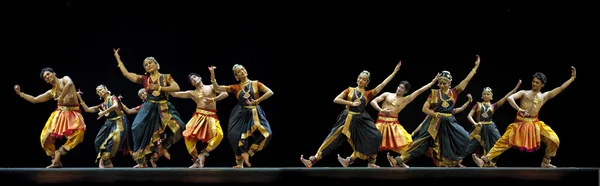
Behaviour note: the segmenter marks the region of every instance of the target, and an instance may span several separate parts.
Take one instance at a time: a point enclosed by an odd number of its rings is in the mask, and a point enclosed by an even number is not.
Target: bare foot
[[[239,169],[244,168],[243,165],[244,164],[242,164],[238,165],[232,167],[234,168],[241,168]]]
[[[481,158],[477,157],[478,156],[474,153],[473,152],[472,157],[473,161],[477,164],[478,167],[483,167],[485,163]]]
[[[251,164],[249,158],[249,154],[246,152],[242,153],[241,155],[244,160],[245,165],[246,163],[246,166],[251,167]]]
[[[461,164],[456,165],[461,168],[465,168],[467,167]]]
[[[167,149],[161,148],[159,148],[158,155],[160,157],[164,157],[168,160],[172,159],[171,158],[170,154]]]
[[[154,169],[155,168],[157,167],[156,161],[159,159],[160,155],[157,153],[154,153],[150,159],[149,161]]]
[[[205,156],[203,152],[202,154],[198,156],[198,163],[201,169],[202,168],[204,167],[204,164],[206,156]]]
[[[381,167],[373,163],[369,163],[368,166],[370,168],[379,168]]]
[[[303,155],[301,155],[300,159],[303,164],[308,168],[311,168],[313,164],[312,165],[312,161],[308,160],[303,158]]]
[[[104,165],[105,168],[113,168],[114,167],[112,163],[113,162],[109,163],[108,165]]]
[[[147,164],[138,164],[133,167],[134,168],[147,168],[148,167]]]
[[[56,150],[55,153],[54,159],[52,160],[52,164],[46,167],[47,168],[61,168],[62,166],[61,160],[60,162],[61,156],[60,151]]]
[[[391,167],[397,167],[397,162],[392,156],[391,158],[389,151],[386,155],[387,159],[390,164]]]
[[[199,162],[198,159],[199,161],[198,157],[195,157],[191,159],[193,163],[189,168],[200,168]]]
[[[99,164],[99,168],[105,168],[104,163],[105,162],[101,159],[100,158]]]
[[[350,162],[344,158],[342,158],[338,153],[337,157],[338,155],[338,160],[342,165],[344,168],[348,167],[350,164]]]
[[[557,167],[549,163],[546,163],[542,162],[541,167],[546,168],[557,168]]]

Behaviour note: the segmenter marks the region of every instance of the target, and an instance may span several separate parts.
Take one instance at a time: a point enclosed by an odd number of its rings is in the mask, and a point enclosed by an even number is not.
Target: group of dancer
[[[466,167],[461,164],[464,157],[470,154],[478,167],[495,167],[497,156],[512,147],[523,151],[532,152],[539,148],[542,141],[546,146],[546,152],[540,167],[555,168],[550,162],[556,154],[560,142],[556,133],[547,125],[538,119],[539,112],[544,104],[568,87],[576,78],[576,69],[572,67],[571,77],[559,87],[547,92],[540,92],[548,80],[542,72],[534,72],[531,90],[518,90],[521,80],[505,97],[492,104],[493,92],[489,86],[482,90],[482,101],[473,106],[467,118],[473,125],[471,131],[467,132],[458,122],[454,115],[465,110],[472,101],[471,94],[467,95],[469,100],[459,108],[455,108],[458,96],[467,86],[476,73],[480,63],[480,58],[477,54],[475,65],[466,78],[455,87],[451,87],[452,77],[450,71],[442,71],[429,83],[407,96],[411,86],[409,82],[401,81],[395,93],[385,92],[376,97],[400,69],[401,62],[399,62],[393,72],[380,84],[370,90],[365,89],[371,79],[369,71],[364,71],[359,74],[356,87],[347,88],[335,98],[334,102],[347,107],[339,115],[333,128],[315,154],[306,159],[301,155],[300,160],[308,168],[312,167],[321,159],[334,151],[346,140],[354,152],[345,159],[338,154],[337,158],[344,168],[350,166],[357,158],[368,161],[368,167],[379,168],[375,163],[378,152],[387,152],[387,159],[392,167],[409,167],[405,163],[414,158],[424,155],[431,157],[437,167]],[[429,89],[437,82],[439,89],[432,89],[421,111],[427,115],[423,121],[410,135],[398,121],[398,114],[419,95]],[[516,120],[508,126],[502,137],[491,117],[506,101],[517,111]],[[366,111],[367,102],[380,113],[374,121]],[[395,157],[390,156],[389,150],[400,155]],[[475,153],[478,149],[483,153]]]
[[[410,94],[411,84],[406,81],[401,81],[395,93],[385,92],[377,96],[400,70],[401,62],[397,64],[393,72],[381,83],[371,90],[365,90],[371,80],[370,72],[364,71],[359,74],[356,87],[349,87],[336,96],[333,102],[347,106],[339,115],[333,128],[315,154],[306,160],[302,154],[300,159],[305,166],[310,168],[346,141],[352,146],[353,153],[345,159],[338,154],[338,161],[346,168],[358,158],[368,161],[368,167],[379,168],[375,161],[379,152],[390,151],[400,154],[394,158],[387,152],[387,159],[392,167],[408,167],[405,163],[416,157],[426,155],[432,158],[434,164],[439,167],[464,167],[461,163],[464,157],[470,154],[478,167],[494,167],[500,154],[512,147],[529,152],[537,150],[542,142],[546,144],[546,152],[541,167],[556,167],[549,162],[556,154],[560,141],[555,132],[537,117],[544,104],[564,90],[576,79],[576,69],[572,67],[571,78],[560,86],[550,91],[540,92],[548,80],[543,73],[537,72],[533,75],[531,90],[518,90],[521,80],[507,95],[492,104],[493,93],[490,87],[484,88],[481,95],[482,101],[475,104],[467,116],[468,121],[474,125],[469,133],[458,122],[454,115],[467,109],[472,101],[471,94],[467,95],[468,101],[459,108],[455,108],[458,96],[467,86],[476,73],[481,58],[477,56],[474,68],[457,86],[451,88],[452,76],[448,70],[438,73],[432,81]],[[87,106],[69,76],[58,78],[54,70],[48,67],[41,70],[40,77],[53,87],[49,90],[35,97],[21,92],[19,84],[13,87],[19,96],[32,103],[39,103],[55,99],[58,107],[52,112],[43,129],[40,139],[43,149],[52,160],[48,168],[62,167],[61,158],[83,141],[86,125],[79,106],[86,112],[98,114],[99,118],[107,117],[95,138],[96,160],[100,168],[113,167],[111,159],[120,151],[130,154],[136,163],[135,168],[156,167],[156,161],[162,157],[170,159],[168,149],[183,137],[193,163],[189,168],[202,168],[207,157],[221,142],[224,136],[218,117],[216,103],[232,94],[239,100],[232,110],[228,122],[227,138],[234,151],[236,164],[233,168],[251,167],[250,158],[269,144],[272,134],[266,115],[259,104],[273,95],[273,91],[258,80],[248,80],[248,73],[242,65],[236,64],[232,69],[235,79],[240,83],[226,86],[219,85],[215,77],[214,66],[209,67],[211,84],[205,86],[200,75],[193,73],[188,74],[188,82],[196,88],[182,92],[171,75],[159,73],[160,65],[154,57],[145,57],[143,64],[145,71],[144,76],[127,71],[119,54],[120,49],[113,49],[118,67],[125,78],[143,86],[138,92],[143,104],[130,109],[103,84],[97,86],[96,93],[104,102],[93,106]],[[417,97],[437,83],[439,89],[432,89],[421,111],[428,116],[410,135],[398,121],[398,114]],[[506,101],[517,111],[515,122],[509,125],[502,137],[491,117]],[[169,101],[169,96],[193,100],[196,104],[196,111],[188,122],[184,123],[179,113]],[[373,120],[366,110],[368,103],[379,112],[377,119]],[[54,144],[56,139],[66,137],[67,141],[57,149]],[[196,147],[198,142],[206,143],[206,147],[200,150]],[[132,122],[127,118],[127,114],[137,114]],[[479,148],[482,153],[475,153]]]
[[[53,85],[51,89],[35,97],[22,92],[19,85],[14,86],[15,93],[30,103],[41,103],[53,99],[57,101],[57,108],[52,112],[43,129],[40,138],[41,144],[47,156],[51,157],[51,164],[47,168],[62,168],[61,158],[83,141],[86,125],[80,107],[86,112],[98,114],[99,118],[107,118],[95,138],[96,160],[100,168],[114,167],[111,160],[119,151],[130,154],[136,163],[135,168],[147,168],[149,163],[156,168],[156,161],[162,157],[170,160],[169,148],[183,137],[187,149],[192,158],[193,163],[189,168],[203,168],[206,157],[220,144],[223,137],[223,131],[216,113],[216,103],[232,94],[239,100],[231,113],[228,125],[227,138],[235,153],[236,168],[251,167],[250,157],[265,148],[271,140],[272,132],[266,115],[259,104],[273,95],[271,89],[259,81],[249,79],[245,67],[238,64],[234,65],[232,71],[238,84],[224,86],[217,83],[213,66],[209,66],[211,85],[204,85],[199,74],[193,73],[188,74],[188,82],[194,86],[195,90],[180,91],[180,87],[170,74],[159,73],[160,65],[154,57],[144,58],[143,65],[146,72],[142,75],[130,72],[126,68],[119,54],[120,49],[113,49],[118,66],[123,76],[132,82],[140,84],[144,87],[137,92],[143,103],[131,109],[121,102],[121,97],[115,95],[104,85],[97,85],[96,94],[104,101],[98,105],[88,106],[81,97],[82,91],[76,91],[74,83],[69,76],[57,77],[53,68],[47,67],[41,70],[40,76],[46,83]],[[176,109],[169,101],[169,96],[193,100],[196,104],[196,111],[188,122],[184,123]],[[67,138],[63,145],[56,150],[55,139]],[[199,151],[196,146],[199,141],[207,145]],[[137,114],[130,124],[127,114]]]

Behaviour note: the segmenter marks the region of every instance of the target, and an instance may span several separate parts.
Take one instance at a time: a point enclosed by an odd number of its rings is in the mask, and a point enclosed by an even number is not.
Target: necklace
[[[102,110],[107,110],[109,106],[108,105],[110,101],[111,96],[108,96],[104,101],[102,105],[101,104]],[[107,113],[103,116],[108,117],[110,113]]]
[[[398,105],[397,104],[397,103],[401,97],[396,96],[396,97],[392,102],[391,104],[394,106]]]
[[[201,99],[203,96],[202,88],[199,93],[197,90],[199,89],[197,89],[193,91],[197,94],[199,95],[197,95],[198,99]]]
[[[481,115],[482,116],[486,118],[489,116],[488,113],[491,109],[491,105],[490,105],[483,103],[482,102],[482,106],[483,110],[482,108],[483,111]],[[487,105],[489,107],[484,107]]]
[[[146,84],[150,85],[150,81],[155,82],[157,82],[160,86],[160,81],[158,81],[160,76],[160,75],[158,72],[157,75],[151,75],[149,79],[148,77],[148,83]],[[160,91],[154,90],[152,93],[152,95],[156,97],[160,95],[161,94]]]
[[[445,94],[450,98],[446,99],[443,99],[442,92],[440,89],[440,99],[443,101],[441,105],[443,108],[447,108],[449,105],[448,101],[451,101],[452,99],[452,93],[453,92],[449,91],[450,95],[449,94]]]
[[[250,85],[251,83],[251,81],[248,81],[242,85],[240,86],[242,86],[242,90],[244,93],[243,98],[248,99],[250,96],[250,89],[251,87],[247,85]],[[247,91],[246,88],[246,87],[248,87]]]
[[[540,101],[539,97],[536,95],[534,95],[533,103],[536,104],[538,104]]]
[[[356,92],[360,93],[360,97],[358,96],[356,96],[357,98],[353,101],[355,102],[359,102],[360,104],[362,97],[363,99],[364,93],[357,89],[359,89],[358,87],[354,89],[355,93],[355,95],[358,93]]]

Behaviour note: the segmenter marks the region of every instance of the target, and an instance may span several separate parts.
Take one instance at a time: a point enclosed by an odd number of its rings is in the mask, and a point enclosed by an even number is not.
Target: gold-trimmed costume
[[[497,107],[498,107],[496,103],[492,104],[479,102],[471,108],[474,112],[475,118],[474,117],[475,122],[480,122],[483,124],[479,126],[473,126],[470,133],[470,139],[471,141],[467,150],[466,155],[470,155],[476,152],[478,156],[481,156],[487,154],[501,136],[501,135],[496,125],[492,120],[494,114]]]
[[[413,142],[407,150],[402,153],[402,155],[395,158],[398,163],[404,163],[415,157],[425,154],[431,157],[435,165],[439,167],[454,167],[459,165],[466,153],[467,148],[469,144],[469,133],[461,126],[453,115],[455,111],[454,108],[458,94],[462,91],[459,87],[454,87],[449,90],[447,94],[437,89],[432,89],[430,94],[427,100],[430,104],[433,111],[437,113],[438,117],[427,116],[421,128],[413,138]]]
[[[404,128],[399,122],[397,116],[387,116],[380,113],[376,121],[375,125],[382,135],[382,141],[380,146],[379,151],[392,151],[400,154],[409,147],[413,140],[411,134],[407,132]]]
[[[269,122],[266,118],[266,115],[260,105],[251,106],[246,103],[247,99],[243,96],[248,95],[250,96],[255,100],[259,98],[259,89],[264,86],[261,82],[253,80],[244,85],[237,84],[227,86],[226,92],[235,94],[239,102],[233,108],[229,119],[227,135],[228,140],[233,149],[237,164],[241,165],[243,161],[241,154],[245,152],[252,156],[257,152],[263,150],[269,143],[272,138],[272,133]]]
[[[80,105],[62,105],[58,104],[56,109],[52,112],[43,129],[40,137],[40,141],[43,149],[48,156],[54,157],[56,149],[54,142],[56,138],[60,139],[65,136],[68,140],[58,149],[61,154],[65,155],[83,141],[86,128],[85,122],[80,110]]]
[[[375,164],[377,155],[382,139],[382,135],[374,124],[375,122],[365,110],[366,106],[373,98],[372,90],[365,91],[361,91],[353,87],[350,87],[343,91],[346,96],[344,99],[350,101],[360,100],[360,106],[348,106],[338,115],[337,120],[331,131],[315,154],[309,158],[313,165],[319,160],[331,153],[345,141],[346,141],[351,145],[353,152],[349,159],[353,160],[357,158],[370,161],[368,162]]]
[[[129,154],[131,150],[130,151],[128,140],[129,135],[130,127],[128,119],[126,115],[120,115],[115,111],[111,111],[108,115],[104,123],[101,127],[95,139],[95,148],[97,153],[96,161],[102,159],[103,164],[107,165],[111,164],[111,159],[116,155],[119,150],[125,153]],[[109,108],[113,105],[118,104],[118,109],[122,110],[122,106],[120,101],[116,96],[112,96],[101,104],[96,106],[105,110]]]
[[[132,124],[133,148],[132,158],[139,164],[145,164],[147,159],[146,156],[158,152],[157,146],[160,144],[161,148],[167,149],[182,138],[182,131],[185,127],[185,124],[177,111],[171,102],[168,101],[168,93],[160,91],[149,90],[149,85],[153,84],[157,84],[163,87],[167,86],[171,78],[170,74],[160,74],[157,79],[153,81],[149,76],[142,75],[138,77],[138,81],[148,92],[146,101],[142,104]]]
[[[186,125],[186,128],[183,132],[183,134],[186,146],[189,153],[192,157],[198,157],[198,151],[196,147],[198,141],[200,141],[207,144],[203,152],[206,155],[217,147],[221,142],[223,138],[223,132],[221,127],[220,122],[216,114],[216,110],[212,110],[204,109],[197,108],[196,111]]]
[[[546,157],[555,157],[560,141],[556,133],[544,122],[539,120],[537,116],[531,116],[527,117],[517,114],[515,121],[509,125],[505,132],[486,155],[488,160],[493,160],[505,151],[512,147],[521,150],[521,151],[532,152],[540,148],[541,141],[547,146],[545,150]],[[545,158],[546,163],[550,163],[549,159]]]

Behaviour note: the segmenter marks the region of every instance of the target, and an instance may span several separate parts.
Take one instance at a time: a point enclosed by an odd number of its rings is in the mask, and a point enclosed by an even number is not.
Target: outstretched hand
[[[17,94],[21,94],[20,87],[18,84],[14,86],[14,89]]]
[[[118,53],[120,50],[120,48],[116,48],[118,49],[113,48],[114,55],[118,57],[119,55],[119,53]]]
[[[79,89],[78,88],[77,94],[81,94],[80,95],[84,93]]]
[[[402,64],[402,63],[400,60],[394,70],[395,72],[399,71]]]
[[[572,74],[572,78],[575,79],[576,75],[576,68],[573,66],[571,66]]]
[[[472,102],[473,100],[472,95],[471,94],[467,94],[468,100],[468,102]]]
[[[476,55],[476,60],[475,64],[477,67],[480,63],[480,56],[478,55]]]
[[[432,82],[436,82],[439,78],[441,75],[442,74],[438,72],[434,79],[433,78]]]

